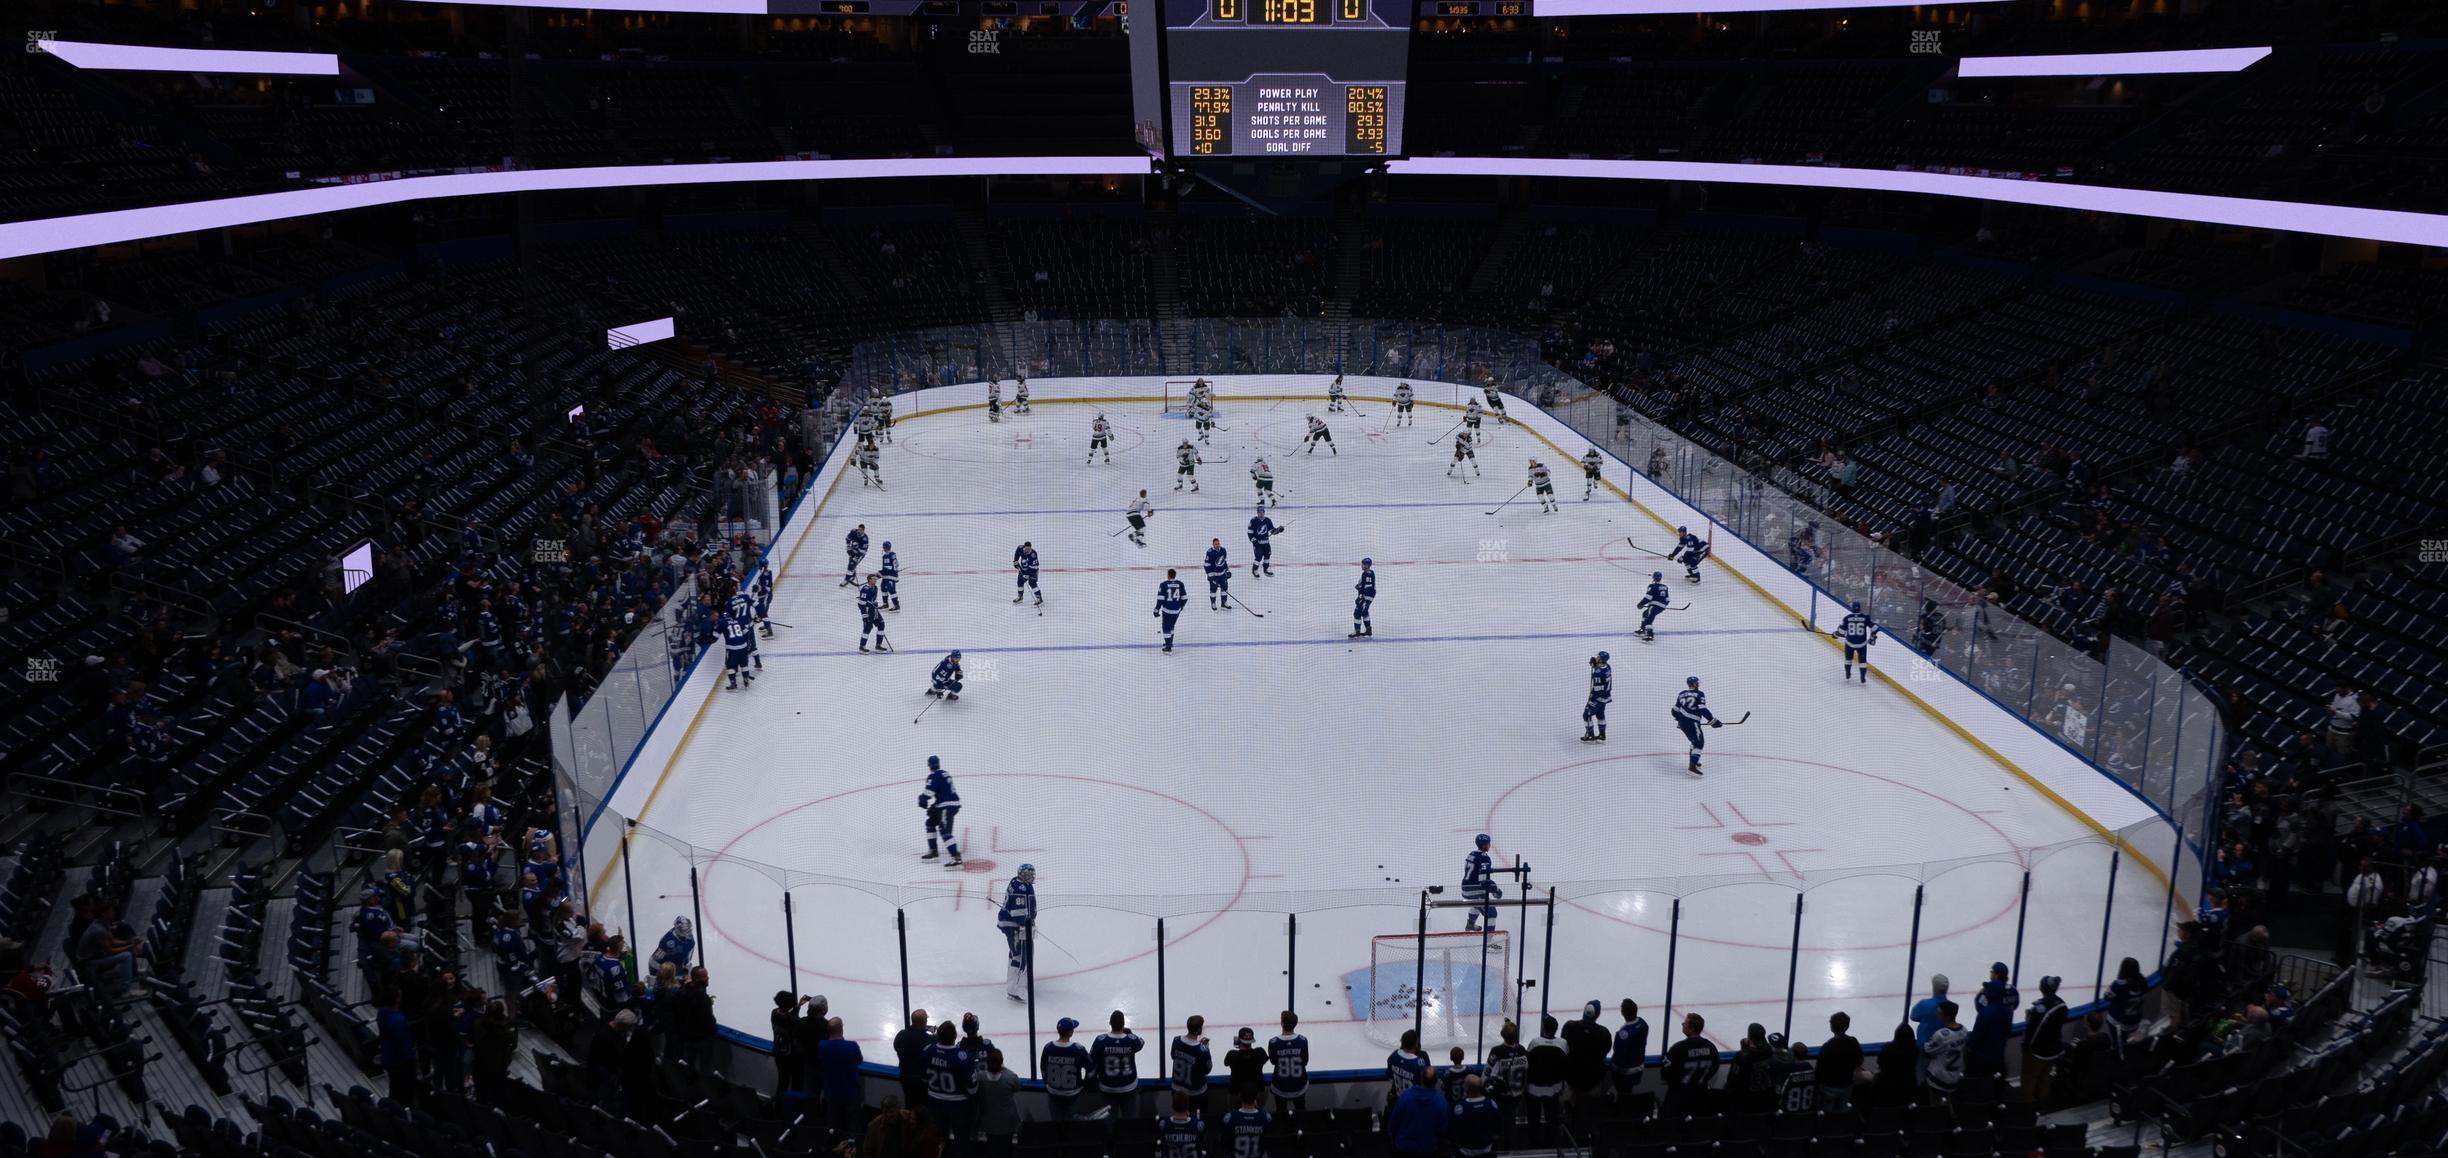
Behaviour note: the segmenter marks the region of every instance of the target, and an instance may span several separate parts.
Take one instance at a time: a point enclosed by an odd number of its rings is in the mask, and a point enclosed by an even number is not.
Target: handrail
[[[113,786],[85,785],[74,781],[24,772],[17,772],[9,775],[0,790],[42,803],[94,808],[112,815],[133,818],[146,815],[148,810],[144,796],[134,791]],[[27,789],[23,784],[30,781],[42,785],[57,785],[70,790],[125,798],[133,803],[124,810],[85,800],[49,797]]]
[[[262,1038],[256,1037],[243,1042],[231,1055],[234,1060],[242,1058],[249,1049],[262,1049],[267,1055],[264,1063],[252,1067],[240,1066],[237,1071],[242,1076],[252,1076],[290,1062],[305,1059],[309,1048],[322,1043],[320,1038],[308,1037],[295,1052],[278,1056],[270,1056],[271,1045]],[[302,1026],[291,1026],[291,1032],[304,1033]]]
[[[213,830],[262,839],[270,839],[277,830],[277,825],[273,818],[266,814],[246,809],[229,809],[215,812],[207,823],[207,827]],[[260,833],[226,823],[240,818],[253,818],[262,822],[263,828]]]
[[[163,1060],[164,1054],[152,1053],[143,1057],[131,1067],[118,1071],[108,1071],[91,1082],[78,1085],[60,1085],[61,1092],[71,1094],[87,1092],[119,1081],[131,1075],[140,1074],[146,1066]],[[79,1062],[117,1047],[113,1046],[76,1058]],[[150,1036],[132,1039],[135,1045],[150,1044]]]
[[[258,612],[254,617],[257,622],[291,628],[323,641],[333,643],[337,649],[344,649],[351,659],[362,663],[364,659],[355,642],[346,637],[287,618]],[[402,653],[391,657],[400,667],[413,670],[430,678],[437,678],[444,672],[442,665],[418,656]]]

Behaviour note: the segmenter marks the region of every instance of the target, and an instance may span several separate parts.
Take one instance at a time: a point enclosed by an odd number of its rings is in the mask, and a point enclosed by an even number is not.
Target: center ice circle
[[[1050,937],[1059,935],[1066,898],[1131,891],[1135,880],[1114,880],[1093,866],[1102,863],[1163,864],[1185,844],[1231,848],[1236,866],[1218,876],[1230,881],[1230,897],[1202,920],[1168,930],[1168,940],[1182,941],[1205,929],[1239,901],[1253,877],[1248,842],[1221,819],[1190,800],[1140,785],[1085,775],[965,771],[956,774],[963,796],[964,871],[952,872],[915,858],[924,838],[922,814],[914,807],[916,784],[890,783],[851,788],[800,803],[749,825],[714,853],[700,873],[707,931],[741,953],[776,966],[788,966],[779,937],[746,933],[778,910],[772,873],[759,866],[806,863],[809,846],[832,847],[847,865],[909,865],[904,872],[866,870],[863,894],[876,900],[887,923],[895,906],[929,934],[977,942],[954,977],[936,983],[953,988],[1002,986],[1004,959],[987,888],[999,891],[1022,862],[1036,867],[1041,913]],[[1132,949],[1090,950],[1076,959],[1041,952],[1040,983],[1126,964],[1154,954],[1154,944],[1134,941]],[[829,972],[810,953],[810,929],[800,928],[800,974],[848,984],[897,985],[899,976]],[[1114,814],[1116,793],[1140,797],[1132,826],[1105,826],[1094,818]],[[1050,833],[1021,828],[1026,817],[1079,816],[1081,824]],[[717,890],[711,882],[735,866],[734,887]]]

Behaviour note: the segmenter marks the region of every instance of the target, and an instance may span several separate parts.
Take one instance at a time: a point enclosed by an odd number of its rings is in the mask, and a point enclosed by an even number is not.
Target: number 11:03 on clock
[[[1387,151],[1388,88],[1383,85],[1353,85],[1346,88],[1347,124],[1347,152],[1356,155],[1366,154],[1381,155]]]

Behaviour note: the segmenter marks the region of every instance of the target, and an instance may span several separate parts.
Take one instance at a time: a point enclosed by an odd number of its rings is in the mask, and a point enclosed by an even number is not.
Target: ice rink
[[[700,665],[611,803],[640,824],[625,860],[594,857],[596,915],[647,944],[695,901],[724,1025],[761,1040],[775,989],[822,993],[876,1061],[911,1004],[941,1016],[975,1010],[1019,1066],[1026,1011],[1008,1000],[993,898],[1021,862],[1035,864],[1043,912],[1036,983],[1040,1034],[1068,1015],[1095,1031],[1115,1008],[1155,1039],[1161,951],[1165,1033],[1200,1013],[1219,1044],[1246,1025],[1265,1038],[1290,999],[1327,1069],[1378,1069],[1407,1004],[1368,1025],[1372,937],[1413,932],[1423,887],[1453,899],[1473,833],[1491,833],[1499,860],[1526,859],[1534,892],[1556,906],[1503,912],[1511,954],[1486,1005],[1569,1018],[1585,1000],[1639,1000],[1661,1050],[1681,1013],[1698,1010],[1729,1047],[1754,1020],[1816,1044],[1840,1008],[1866,1043],[1884,1040],[1920,977],[1949,972],[1966,1004],[1991,961],[2016,962],[2026,1000],[2048,973],[2079,1006],[2123,955],[2157,968],[2169,891],[2158,865],[2114,844],[1882,678],[1844,683],[1837,648],[1717,561],[1693,584],[1660,558],[1673,530],[1609,486],[1584,501],[1579,440],[1551,419],[1492,432],[1468,481],[1447,477],[1453,408],[1428,402],[1402,427],[1372,382],[1354,414],[1326,414],[1322,379],[1226,389],[1197,493],[1175,490],[1173,450],[1193,429],[1152,401],[1052,401],[1065,384],[1039,382],[1036,412],[991,424],[977,404],[904,415],[883,457],[884,490],[829,476],[784,536],[763,676],[748,690],[719,690],[719,655]],[[890,655],[860,654],[842,540],[859,523],[904,569]],[[926,863],[918,795],[928,756],[939,755],[961,792],[965,872]],[[1685,676],[1699,675],[1718,714],[1749,723],[1708,733],[1706,777],[1692,777],[1667,711]],[[1280,480],[1273,577],[1250,578],[1251,465],[1263,455]],[[1590,655],[1611,651],[1617,680],[1606,745],[1580,742]],[[1454,987],[1431,980],[1432,1023],[1460,1011],[1462,1045],[1476,1046],[1477,973],[1456,971]],[[1632,637],[1635,598],[1656,569],[1691,610],[1662,617],[1654,644]],[[1210,610],[1200,567],[1211,538],[1227,547],[1249,609]],[[1160,653],[1153,597],[1168,567],[1191,593],[1173,654]],[[965,651],[968,691],[919,717],[931,668],[952,647]],[[1012,551],[1025,539],[1042,555],[1045,607],[1013,603]],[[1379,571],[1374,639],[1346,640],[1361,557]],[[1548,515],[1516,493],[1532,456],[1554,468],[1561,511]],[[1142,487],[1158,509],[1145,548],[1120,535],[1123,510]],[[1101,410],[1118,427],[1111,463],[1086,464],[1089,421]],[[1327,417],[1338,453],[1301,450],[1304,418]],[[1890,640],[1872,653],[1903,684],[1910,653]],[[1460,930],[1462,911],[1432,910],[1432,931]],[[1153,396],[1160,381],[1094,389]],[[1476,938],[1450,956],[1478,966]]]

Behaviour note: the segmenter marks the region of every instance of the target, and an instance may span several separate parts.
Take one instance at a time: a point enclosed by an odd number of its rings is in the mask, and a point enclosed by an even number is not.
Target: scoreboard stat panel
[[[1188,156],[1383,156],[1399,152],[1399,137],[1391,129],[1404,97],[1401,83],[1350,83],[1319,74],[1263,76],[1236,83],[1174,85],[1175,121],[1187,130],[1177,134],[1177,153]]]
[[[1174,156],[1187,157],[1367,157],[1400,155],[1411,20],[1418,0],[1163,0],[1167,89]]]

